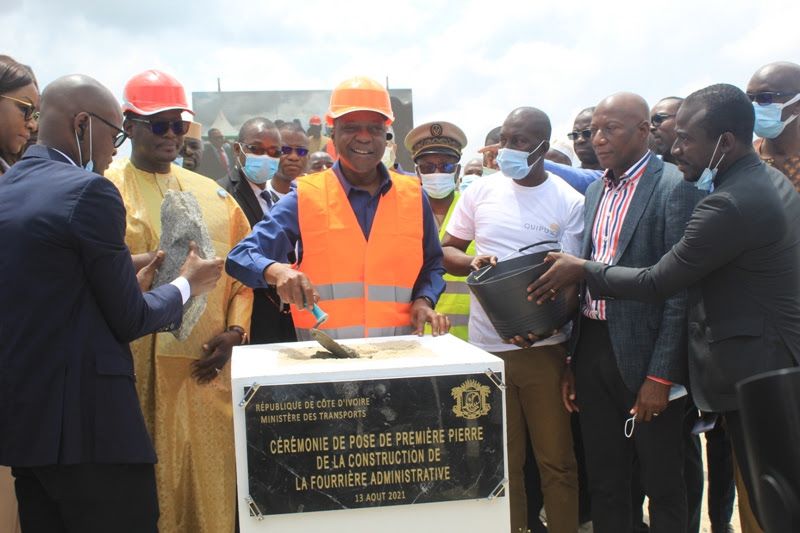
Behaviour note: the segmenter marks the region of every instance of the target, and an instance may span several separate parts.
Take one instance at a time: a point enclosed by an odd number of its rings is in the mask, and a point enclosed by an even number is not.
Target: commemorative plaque
[[[232,371],[240,522],[242,533],[279,530],[286,533],[321,529],[331,533],[369,526],[387,533],[440,531],[443,522],[460,531],[503,531],[508,522],[507,471],[502,360],[448,335],[444,337],[402,337],[343,341],[362,356],[356,359],[319,359],[319,345],[307,342],[235,348]]]
[[[496,383],[485,373],[447,376],[268,386],[262,386],[252,393],[246,408],[247,455],[250,497],[262,514],[274,514],[484,498],[494,495],[504,478],[502,395]]]

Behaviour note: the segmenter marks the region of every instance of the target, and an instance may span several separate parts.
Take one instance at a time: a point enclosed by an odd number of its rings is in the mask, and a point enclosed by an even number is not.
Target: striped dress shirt
[[[604,188],[591,230],[592,246],[591,260],[611,265],[616,255],[622,226],[641,177],[644,173],[652,153],[648,150],[645,155],[626,171],[616,183],[612,178],[612,169],[607,169],[603,175]],[[606,300],[594,300],[587,289],[582,311],[587,318],[598,320],[606,320]]]

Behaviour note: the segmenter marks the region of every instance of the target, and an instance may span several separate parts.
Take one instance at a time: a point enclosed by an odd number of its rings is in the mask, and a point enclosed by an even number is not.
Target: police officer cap
[[[446,154],[460,158],[463,149],[467,143],[467,139],[463,131],[451,122],[437,121],[423,124],[411,130],[407,135],[404,142],[406,148],[412,156],[415,163],[419,157],[426,154]]]

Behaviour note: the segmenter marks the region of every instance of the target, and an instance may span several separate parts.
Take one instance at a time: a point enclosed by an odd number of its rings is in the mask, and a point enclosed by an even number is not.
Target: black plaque
[[[491,496],[504,478],[504,466],[502,393],[487,374],[479,374],[301,384],[259,387],[246,406],[247,454],[250,496],[260,512],[265,515],[482,498]]]

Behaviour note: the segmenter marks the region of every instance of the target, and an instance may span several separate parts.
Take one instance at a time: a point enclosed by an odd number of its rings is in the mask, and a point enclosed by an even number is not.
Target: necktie
[[[274,201],[269,191],[265,189],[265,190],[261,191],[260,196],[263,198],[267,205],[267,210],[270,211],[274,203]]]

